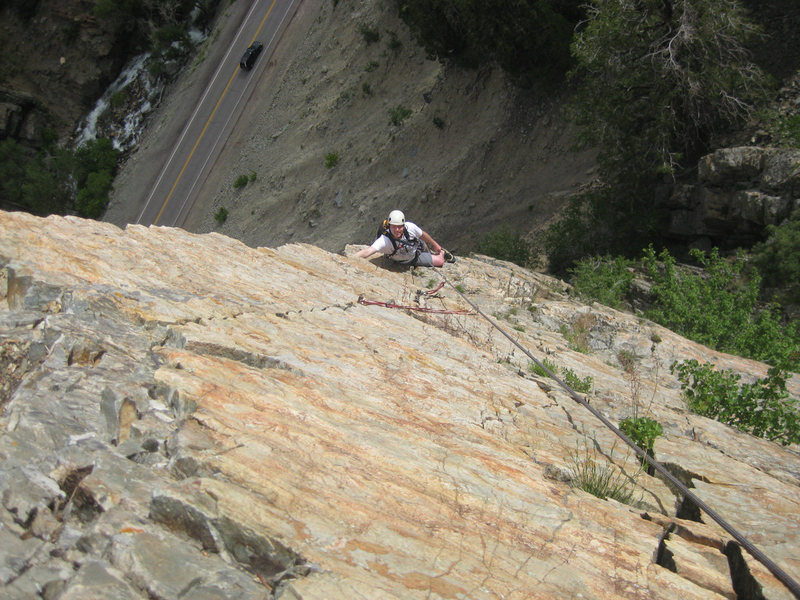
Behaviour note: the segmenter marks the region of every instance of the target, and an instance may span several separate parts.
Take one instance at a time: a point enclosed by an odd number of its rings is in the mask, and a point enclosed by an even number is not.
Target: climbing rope
[[[639,457],[650,465],[677,488],[684,496],[693,502],[737,541],[754,558],[760,562],[800,600],[800,585],[779,566],[748,540],[675,477],[662,465],[651,457],[587,401],[536,358],[514,338],[510,335],[452,284],[441,269],[436,269],[437,274],[442,278],[442,285],[437,290],[446,283],[479,315],[485,319],[490,325],[496,329],[563,388],[575,401],[587,409],[607,427],[635,451]]]
[[[436,309],[427,307],[408,305],[402,305],[391,302],[386,302],[370,300],[366,300],[362,294],[358,298],[358,303],[364,305],[379,306],[387,308],[408,310],[427,313],[442,314],[464,315],[469,316],[474,315],[473,311],[448,309]],[[424,295],[427,296],[432,296],[445,286],[444,280],[437,288],[424,291],[417,292],[417,299]]]

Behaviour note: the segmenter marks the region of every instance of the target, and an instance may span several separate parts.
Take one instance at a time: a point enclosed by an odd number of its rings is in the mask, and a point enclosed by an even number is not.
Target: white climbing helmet
[[[390,212],[388,219],[388,223],[391,225],[405,225],[405,218],[403,212],[399,210],[394,210]]]

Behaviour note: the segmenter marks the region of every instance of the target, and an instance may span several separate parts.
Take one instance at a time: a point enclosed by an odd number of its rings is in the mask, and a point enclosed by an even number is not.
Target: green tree
[[[79,215],[88,218],[98,219],[104,212],[109,200],[109,194],[111,190],[113,181],[113,177],[110,172],[106,171],[90,172],[85,185],[78,191],[76,203],[76,209]]]
[[[55,175],[53,171],[48,168],[48,163],[44,156],[38,155],[28,160],[25,165],[24,179],[21,186],[22,195],[21,200],[22,206],[31,213],[41,216],[52,214],[61,214],[65,212],[68,199],[68,194]]]
[[[568,114],[579,126],[581,143],[598,147],[599,182],[595,189],[574,198],[568,212],[547,232],[545,244],[552,269],[563,272],[574,261],[587,253],[634,254],[651,242],[660,243],[661,218],[655,206],[656,191],[666,176],[671,177],[694,165],[699,156],[709,149],[713,135],[742,122],[763,96],[766,77],[749,59],[745,44],[758,31],[747,20],[737,0],[640,0],[633,2],[614,0],[594,0],[588,10],[588,21],[573,39],[572,53],[577,65],[569,72],[577,91],[568,108]]]
[[[589,9],[588,24],[573,40],[572,52],[578,64],[571,74],[580,86],[571,114],[582,127],[583,140],[601,145],[601,163],[616,174],[640,171],[673,173],[696,160],[708,147],[711,135],[741,122],[763,95],[764,75],[750,59],[745,43],[757,32],[737,0],[640,0],[632,3],[615,0],[595,0]]]

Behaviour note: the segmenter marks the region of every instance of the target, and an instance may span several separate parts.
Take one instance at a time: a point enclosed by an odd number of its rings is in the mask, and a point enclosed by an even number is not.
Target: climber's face
[[[404,229],[404,225],[390,225],[390,231],[392,235],[395,239],[400,239],[402,236]]]

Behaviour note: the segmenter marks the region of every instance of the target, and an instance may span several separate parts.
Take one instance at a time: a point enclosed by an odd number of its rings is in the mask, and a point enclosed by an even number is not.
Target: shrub
[[[401,104],[389,110],[390,123],[395,126],[400,126],[406,118],[408,118],[412,113],[412,111]]]
[[[370,27],[364,23],[359,26],[359,30],[364,40],[368,45],[374,43],[378,42],[380,39],[380,34],[378,30]]]
[[[570,270],[572,277],[571,282],[575,290],[582,298],[600,303],[616,309],[622,308],[629,291],[633,277],[633,262],[620,256],[616,257],[606,256],[602,257],[598,256],[586,258],[579,260],[575,267]]]
[[[565,382],[568,386],[577,392],[586,394],[591,391],[593,379],[590,375],[582,379],[576,375],[574,371],[571,369],[565,367],[561,369]]]
[[[647,317],[693,340],[716,349],[775,364],[781,363],[794,370],[800,367],[800,355],[796,352],[800,344],[800,325],[797,321],[783,325],[773,309],[760,307],[757,303],[760,281],[757,269],[753,269],[748,279],[742,273],[746,261],[741,254],[728,261],[721,258],[716,248],[708,255],[695,249],[690,252],[703,268],[702,274],[677,270],[674,258],[665,250],[660,253],[657,261],[654,249],[650,247],[645,251],[643,262],[648,276],[653,282],[651,292],[655,299],[654,306],[645,313]]]
[[[331,152],[325,155],[325,168],[330,169],[337,165],[339,161],[339,156],[337,152]]]
[[[443,119],[437,116],[433,118],[433,125],[439,129],[443,129],[445,125],[445,123]]]
[[[795,399],[790,398],[786,389],[787,371],[780,367],[770,367],[767,377],[754,382],[739,385],[740,375],[730,370],[718,371],[708,364],[701,364],[694,359],[671,365],[671,372],[676,372],[689,407],[695,413],[718,420],[750,434],[783,444],[800,443],[800,407]]]
[[[226,220],[228,216],[228,210],[224,207],[220,207],[215,214],[214,217],[218,224],[223,224]]]
[[[249,181],[250,183],[255,182],[257,178],[257,174],[253,171],[252,170],[249,176]]]
[[[502,260],[509,261],[521,266],[527,266],[530,260],[531,252],[530,244],[522,238],[520,234],[516,232],[512,232],[510,228],[506,226],[502,226],[485,235],[478,244],[478,252]]]
[[[655,439],[663,434],[663,429],[661,424],[657,421],[648,417],[631,417],[622,420],[619,424],[619,429],[624,433],[638,446],[652,456],[653,447]]]
[[[234,188],[239,189],[247,185],[249,178],[247,175],[242,174],[237,177],[234,182],[233,185]]]
[[[529,369],[535,374],[544,377],[551,377],[538,363],[530,362]],[[541,361],[544,367],[548,369],[555,374],[559,371],[556,365],[546,357]]]

